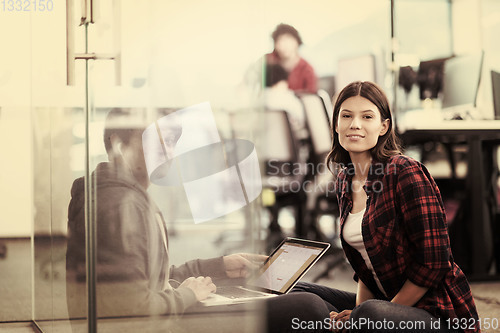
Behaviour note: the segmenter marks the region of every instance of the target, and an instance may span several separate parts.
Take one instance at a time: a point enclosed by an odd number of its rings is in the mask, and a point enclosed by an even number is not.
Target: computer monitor
[[[440,58],[431,60],[421,61],[417,72],[417,76],[416,80],[419,87],[419,94],[421,100],[430,99],[435,99],[439,97],[439,93],[442,91],[444,71],[444,65],[445,61],[450,58]]]
[[[493,70],[491,70],[492,90],[493,95],[494,111],[494,117],[496,120],[500,120],[500,73]]]
[[[481,77],[482,64],[483,60],[483,52],[473,54],[453,57],[447,60],[444,65],[443,92],[442,109],[446,108],[469,105],[475,108],[477,94]]]

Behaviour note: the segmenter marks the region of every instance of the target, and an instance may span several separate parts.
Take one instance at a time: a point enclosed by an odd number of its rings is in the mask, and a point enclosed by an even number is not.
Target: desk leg
[[[492,246],[492,239],[490,215],[488,208],[488,196],[485,176],[484,159],[481,138],[472,136],[469,140],[467,187],[471,205],[467,219],[467,229],[471,237],[471,259],[472,275],[481,276],[488,274],[489,268],[491,262]]]
[[[447,156],[450,164],[451,172],[451,177],[454,182],[456,182],[457,178],[456,173],[456,160],[454,154],[453,148],[453,144],[451,143],[444,143],[443,145],[446,151]]]

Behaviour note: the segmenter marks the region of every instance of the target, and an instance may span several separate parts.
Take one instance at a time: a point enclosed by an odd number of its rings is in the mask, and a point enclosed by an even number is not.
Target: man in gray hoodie
[[[91,175],[91,193],[87,198],[92,198],[96,228],[96,263],[97,287],[96,296],[98,317],[158,315],[179,315],[198,302],[206,298],[217,289],[211,278],[237,278],[246,276],[258,261],[263,261],[266,256],[247,254],[234,254],[218,258],[193,260],[177,267],[169,265],[168,233],[163,215],[148,193],[149,179],[145,164],[142,143],[142,133],[145,127],[137,123],[139,110],[112,109],[106,119],[104,141],[109,161],[100,163]],[[74,181],[71,191],[71,199],[68,210],[67,283],[67,299],[69,315],[73,318],[86,316],[86,283],[85,218],[85,180],[82,176]]]

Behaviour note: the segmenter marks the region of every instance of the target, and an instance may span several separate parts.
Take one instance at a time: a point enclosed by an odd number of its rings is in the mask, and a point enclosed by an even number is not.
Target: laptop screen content
[[[307,243],[300,240],[288,238],[284,241],[270,256],[264,264],[257,275],[248,282],[247,287],[254,288],[263,289],[272,293],[281,294],[287,293],[319,258],[329,246],[329,244],[321,243],[317,243],[309,241]]]

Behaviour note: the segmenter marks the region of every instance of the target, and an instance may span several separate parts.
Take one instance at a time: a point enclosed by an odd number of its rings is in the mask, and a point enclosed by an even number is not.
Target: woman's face
[[[340,144],[352,157],[352,154],[368,153],[372,148],[376,146],[379,137],[384,135],[387,131],[389,127],[389,118],[382,121],[380,111],[372,102],[365,98],[360,96],[355,96],[347,99],[341,104],[335,130],[338,135]]]
[[[293,57],[297,55],[298,53],[299,44],[296,38],[290,34],[286,33],[279,36],[276,40],[275,45],[275,49],[279,56],[283,59],[288,59]]]

